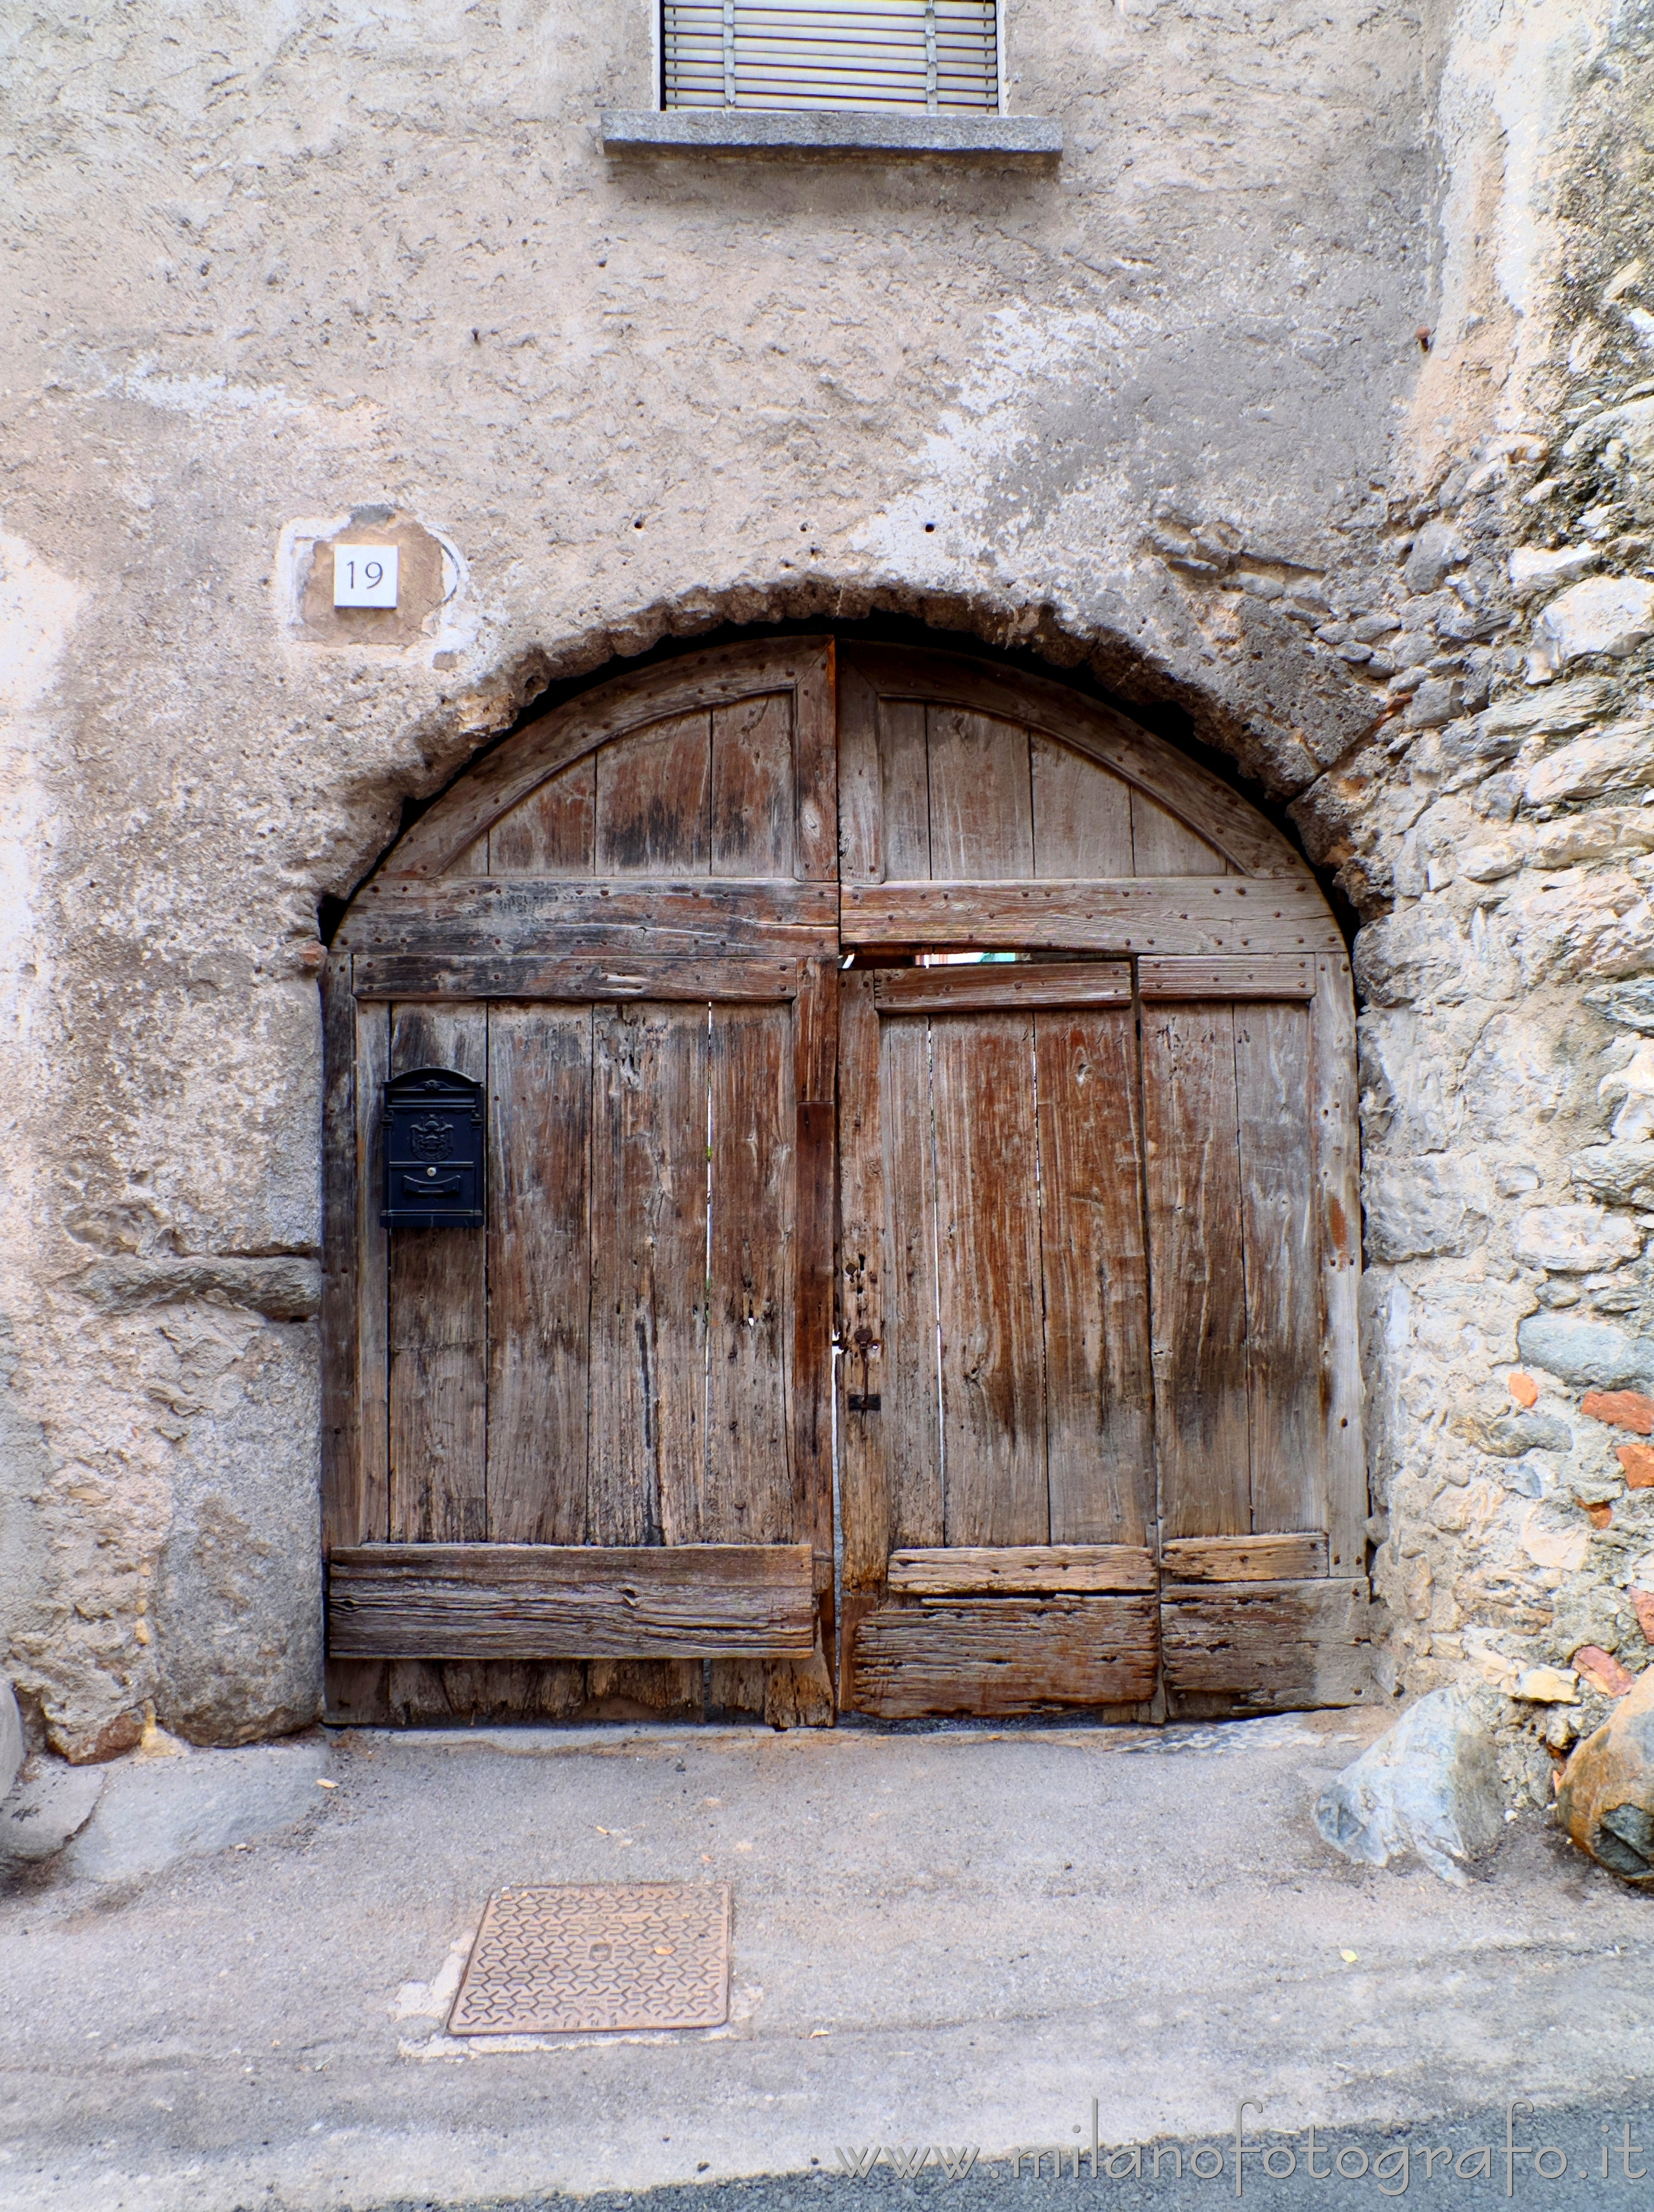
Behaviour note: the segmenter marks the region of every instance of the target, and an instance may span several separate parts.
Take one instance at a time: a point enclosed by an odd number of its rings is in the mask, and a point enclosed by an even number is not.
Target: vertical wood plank
[[[1226,859],[1165,808],[1140,791],[1131,793],[1131,810],[1134,860],[1132,872],[1138,876],[1161,876],[1225,874],[1229,872]]]
[[[1325,1527],[1326,1492],[1321,1382],[1321,1298],[1309,1115],[1310,1087],[1309,1013],[1304,1006],[1261,1002],[1235,1006],[1234,1014],[1249,1379],[1252,1533],[1313,1529]]]
[[[590,1280],[589,1166],[593,1019],[590,1007],[497,1004],[490,1012],[490,1174],[488,1238],[489,1397],[487,1494],[489,1539],[503,1543],[571,1544],[586,1541]]]
[[[372,1541],[375,1531],[368,1519],[368,1504],[363,1492],[359,1403],[357,1139],[356,1101],[356,1013],[350,987],[351,956],[330,957],[320,978],[323,1044],[321,1358],[323,1534],[325,1548]]]
[[[1311,1126],[1322,1289],[1322,1384],[1328,1490],[1329,1572],[1349,1575],[1365,1573],[1368,1488],[1363,1430],[1363,1391],[1359,1335],[1360,1232],[1354,1012],[1348,963],[1342,957],[1323,957],[1317,961],[1317,988],[1310,1006]]]
[[[1031,772],[1033,806],[1035,872],[1040,878],[1126,878],[1134,873],[1130,787],[1071,747],[1037,732],[1031,734]]]
[[[392,1541],[466,1542],[485,1540],[487,1528],[486,1454],[486,1242],[476,1230],[401,1231],[389,1240],[389,1393],[390,1532]],[[392,1009],[389,1071],[393,1075],[423,1066],[447,1067],[480,1080],[487,1075],[487,1010],[483,1005],[452,1006],[402,1004]]]
[[[1034,873],[1033,813],[1029,737],[1025,729],[992,716],[950,707],[932,707],[927,714],[929,779],[931,871],[935,879],[1023,879]]]
[[[496,875],[526,875],[563,879],[592,874],[595,848],[597,755],[593,752],[549,780],[494,824],[487,840],[488,872]]]
[[[1144,1116],[1152,1291],[1152,1332],[1161,1534],[1164,1536],[1250,1534],[1250,1425],[1232,1009],[1228,1002],[1193,1002],[1145,1009],[1143,1019]]]
[[[1025,1012],[934,1017],[931,1023],[932,1096],[934,1126],[946,1543],[952,1545],[1046,1544],[1050,1539],[1044,1396],[1032,1018]]]
[[[886,1445],[898,1402],[889,1336],[885,1150],[881,1118],[880,1024],[873,1000],[872,975],[853,970],[843,977],[839,1018],[840,1175],[839,1277],[840,1325],[844,1345],[840,1453],[840,1495],[844,1588],[849,1592],[882,1589],[891,1540],[892,1510]]]
[[[704,1488],[662,1485],[662,1523],[667,1542],[763,1543],[797,1540],[797,1516],[787,1371],[794,1354],[795,1114],[793,1016],[789,1007],[714,1005],[710,1046],[711,1164],[708,1438]]]
[[[594,1008],[590,1419],[587,1540],[599,1544],[645,1544],[667,1540],[663,1504],[669,1498],[674,1517],[696,1514],[705,1479],[707,1205],[707,1013],[705,1006],[634,1004]]]
[[[833,881],[838,872],[838,816],[837,647],[830,637],[822,641],[801,658],[794,703],[798,876],[807,881]]]
[[[382,1093],[390,1072],[391,1006],[360,1003],[356,1011],[356,1175],[358,1355],[356,1362],[357,1419],[361,1467],[362,1522],[369,1540],[387,1540],[390,1532],[389,1413],[389,1232],[380,1219],[383,1204]]]
[[[597,759],[596,872],[603,876],[696,875],[709,872],[710,715],[704,710],[662,720],[602,746]]]
[[[879,703],[875,691],[850,653],[837,659],[837,781],[840,870],[843,881],[882,882],[885,872],[884,798],[879,744]]]
[[[1135,1023],[1130,1008],[1069,1013],[1042,1011],[1035,1014],[1040,1142],[1040,1207],[1051,1543],[1152,1542],[1155,1504],[1146,1256],[1141,1200]]]
[[[912,882],[927,879],[932,875],[926,708],[921,701],[879,697],[878,714],[885,878]]]
[[[881,1415],[885,1432],[891,1514],[886,1548],[935,1547],[946,1541],[937,1348],[936,1190],[932,1134],[929,1024],[926,1016],[880,1019],[879,1098],[887,1218],[884,1309],[884,1389]]]
[[[769,693],[713,709],[710,817],[711,873],[725,878],[792,878],[794,871],[794,702],[790,693]]]
[[[836,1176],[837,1165],[837,1062],[839,981],[836,962],[805,963],[795,1009],[796,1088],[794,1334],[793,1358],[793,1443],[798,1517],[793,1533],[795,1540],[808,1537],[819,1565],[818,1615],[821,1656],[806,1669],[772,1670],[765,1711],[774,1723],[789,1713],[797,1720],[830,1721],[834,1702],[827,1656],[834,1650],[836,1598],[831,1570],[834,1551],[833,1469],[833,1347],[836,1318]]]

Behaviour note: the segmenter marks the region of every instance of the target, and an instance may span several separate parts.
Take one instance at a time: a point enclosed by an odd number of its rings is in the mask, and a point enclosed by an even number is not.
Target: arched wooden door
[[[330,1709],[340,1718],[738,1713],[820,1722],[835,1704],[883,1716],[1099,1707],[1148,1716],[1347,1701],[1361,1692],[1362,1559],[1350,994],[1341,939],[1303,861],[1233,794],[1144,732],[1061,690],[958,656],[835,647],[821,640],[745,646],[677,660],[599,689],[514,736],[433,806],[350,908],[327,970],[326,1491]],[[391,1227],[407,1161],[385,1145],[386,1083],[426,1068],[481,1084],[485,1227]],[[832,1371],[838,1341],[840,1514],[835,1525]]]

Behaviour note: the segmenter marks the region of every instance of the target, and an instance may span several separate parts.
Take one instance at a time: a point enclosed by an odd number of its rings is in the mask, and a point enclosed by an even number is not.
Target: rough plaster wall
[[[1592,392],[1620,389],[1640,357],[1638,325],[1590,306],[1614,262],[1600,198],[1639,127],[1633,30],[1601,3],[1468,8],[1450,22],[1360,6],[1022,0],[1009,11],[1013,105],[1065,120],[1061,167],[603,157],[596,112],[649,100],[648,4],[315,8],[295,3],[7,20],[8,252],[6,577],[26,609],[5,842],[10,1188],[0,1273],[14,1351],[0,1589],[15,1676],[62,1747],[94,1758],[132,1740],[145,1706],[202,1740],[298,1724],[315,1697],[316,901],[346,894],[394,832],[402,799],[434,791],[541,685],[717,623],[898,611],[1092,669],[1132,698],[1175,698],[1298,818],[1364,914],[1375,1265],[1370,1338],[1377,1454],[1396,1516],[1378,1561],[1404,1686],[1470,1663],[1465,1577],[1517,1554],[1529,1506],[1450,1419],[1487,1407],[1545,1272],[1513,1256],[1523,1209],[1574,1202],[1567,1149],[1604,1132],[1596,1086],[1614,1030],[1577,987],[1640,961],[1635,791],[1530,824],[1518,798],[1528,761],[1477,713],[1490,692],[1527,695],[1505,555],[1577,507],[1523,505],[1572,390],[1558,358],[1595,342]],[[307,547],[368,505],[441,534],[453,589],[413,645],[329,644],[299,633]],[[1588,726],[1610,724],[1639,680],[1638,659],[1611,661]],[[1590,849],[1548,872],[1537,843],[1560,823]],[[1521,848],[1508,874],[1468,876],[1469,845]]]

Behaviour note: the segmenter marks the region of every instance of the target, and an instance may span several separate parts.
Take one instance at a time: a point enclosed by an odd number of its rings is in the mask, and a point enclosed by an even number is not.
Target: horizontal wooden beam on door
[[[340,930],[334,950],[361,953],[417,952],[444,955],[533,955],[554,943],[563,957],[606,954],[623,959],[721,957],[749,952],[798,958],[836,951],[838,893],[836,884],[781,880],[660,882],[629,878],[581,879],[476,878],[418,878],[386,875],[365,887]]]
[[[1009,1009],[1023,1006],[1059,1007],[1093,1004],[1130,1004],[1132,994],[1130,967],[1125,962],[1055,963],[1006,963],[873,970],[872,988],[874,1002],[883,1014]]]
[[[1171,1540],[1162,1546],[1162,1565],[1167,1577],[1175,1581],[1231,1583],[1292,1580],[1325,1576],[1328,1571],[1328,1541],[1323,1531],[1303,1531],[1280,1534]]]
[[[1062,1595],[993,1598],[882,1607],[865,1616],[857,1630],[849,1666],[851,1706],[880,1718],[900,1718],[951,1712],[995,1717],[1065,1706],[1104,1706],[1140,1703],[1154,1695],[1158,1608],[1150,1595],[1086,1596]]]
[[[1216,877],[1117,878],[1104,882],[1029,881],[843,884],[841,890],[840,927],[845,945],[867,948],[957,945],[1207,956],[1217,954],[1304,954],[1344,950],[1341,939],[1318,888],[1312,881]]]
[[[328,1565],[328,1648],[332,1657],[446,1659],[619,1659],[804,1656],[815,1647],[816,1620],[812,1553],[810,1545],[617,1547],[469,1544],[368,1546],[334,1550]]]
[[[887,1582],[891,1593],[920,1597],[971,1594],[1032,1594],[1152,1591],[1158,1584],[1154,1559],[1148,1549],[1124,1545],[1104,1544],[1037,1547],[962,1547],[942,1549],[905,1549],[891,1555]]]
[[[799,994],[798,963],[753,957],[727,959],[570,959],[535,955],[464,955],[451,958],[439,953],[380,953],[353,956],[353,989],[356,999],[377,1000],[511,999],[549,1002],[607,1002],[632,1000],[698,1002],[773,1002],[794,1000]]]
[[[1139,990],[1144,1001],[1204,999],[1276,1000],[1313,998],[1317,981],[1314,958],[1284,956],[1223,955],[1205,958],[1146,957],[1139,962]]]
[[[1175,1712],[1195,1717],[1343,1706],[1372,1698],[1367,1583],[1353,1578],[1163,1585],[1160,1613],[1164,1680]]]

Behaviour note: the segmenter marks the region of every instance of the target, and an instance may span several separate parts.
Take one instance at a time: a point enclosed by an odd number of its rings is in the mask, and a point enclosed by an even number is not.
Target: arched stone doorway
[[[1359,1249],[1352,999],[1342,938],[1303,859],[1238,796],[1155,737],[1061,686],[961,655],[819,639],[755,641],[663,663],[590,691],[509,738],[424,815],[347,911],[327,970],[326,1537],[330,1709],[340,1718],[764,1712],[772,1721],[1087,1711],[1143,1720],[1348,1703],[1365,1693],[1365,1480],[1355,1331]],[[432,1188],[463,1192],[464,1099],[477,1099],[483,1224],[443,1226]],[[388,1145],[386,1085],[428,1070],[452,1082]]]

